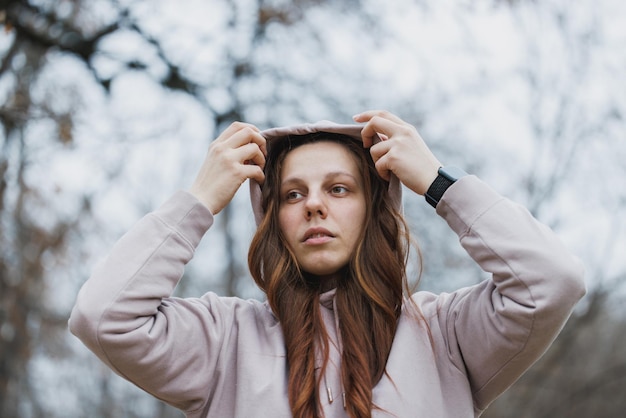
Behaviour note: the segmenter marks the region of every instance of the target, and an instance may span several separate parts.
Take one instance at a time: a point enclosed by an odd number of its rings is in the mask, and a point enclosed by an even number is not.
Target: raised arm
[[[577,301],[585,294],[582,264],[569,253],[551,230],[534,219],[526,209],[502,197],[474,176],[464,176],[449,187],[435,208],[458,235],[462,245],[484,271],[491,273],[491,278],[476,286],[440,296],[435,310],[446,345],[445,349],[455,366],[467,374],[472,390],[476,408],[483,409],[510,385],[545,352],[563,326]],[[387,111],[368,111],[354,117],[356,121],[365,123],[362,133],[364,145],[371,146],[371,153],[381,176],[386,177],[391,171],[413,192],[424,195],[437,176],[441,164],[427,146],[414,127]],[[383,141],[373,145],[371,139],[375,132],[383,137]]]
[[[210,395],[210,383],[227,332],[231,332],[232,313],[217,298],[179,299],[170,297],[202,237],[213,222],[213,214],[218,212],[230,201],[240,185],[249,177],[262,183],[265,145],[264,139],[252,125],[234,123],[210,145],[206,158],[190,192],[179,191],[157,210],[141,219],[114,247],[102,264],[96,269],[80,291],[69,321],[70,330],[91,350],[117,373],[159,398],[183,410],[189,410],[201,406]]]
[[[582,264],[565,247],[550,229],[533,218],[526,209],[502,197],[473,175],[462,178],[450,187],[437,207],[437,211],[457,234],[463,247],[484,271],[491,273],[491,278],[475,286],[440,296],[438,307],[440,326],[447,342],[447,350],[456,367],[466,371],[471,385],[476,408],[482,410],[521,376],[547,349],[559,333],[576,304],[585,293]]]

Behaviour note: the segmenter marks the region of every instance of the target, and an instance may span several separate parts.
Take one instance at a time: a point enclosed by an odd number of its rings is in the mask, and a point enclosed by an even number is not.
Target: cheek
[[[356,205],[344,212],[344,225],[350,229],[350,235],[352,240],[356,240],[360,237],[365,226],[366,217],[365,208],[361,205]]]
[[[365,227],[365,214],[364,212],[357,215],[353,215],[354,223],[355,221],[354,228],[354,234],[358,237],[360,237]]]
[[[367,213],[366,215],[365,203],[361,208],[359,215],[360,223],[359,221],[358,226],[359,236],[361,236],[361,235],[365,229],[366,225],[366,221]]]
[[[366,204],[364,200],[360,200],[353,205],[350,211],[351,214],[350,219],[352,220],[361,227],[363,227],[365,222],[366,214]]]

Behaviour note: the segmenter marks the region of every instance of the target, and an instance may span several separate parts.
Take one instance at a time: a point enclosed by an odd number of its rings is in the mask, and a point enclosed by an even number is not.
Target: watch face
[[[443,167],[439,169],[439,174],[440,174],[449,180],[453,182],[457,180],[462,177],[467,175],[467,173],[463,170],[457,167],[451,166],[446,166],[448,167]]]

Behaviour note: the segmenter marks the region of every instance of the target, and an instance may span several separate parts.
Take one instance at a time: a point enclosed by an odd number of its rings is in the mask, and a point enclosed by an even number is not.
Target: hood
[[[314,123],[309,123],[268,129],[261,132],[261,133],[269,143],[273,140],[287,136],[292,136],[292,140],[297,140],[297,135],[304,135],[319,132],[325,132],[345,135],[360,141],[362,140],[361,135],[362,125],[347,124],[339,124],[329,121],[324,120]],[[263,217],[263,213],[261,201],[262,196],[260,186],[255,180],[250,180],[250,192],[252,208],[254,213],[256,225],[259,225]],[[402,206],[402,189],[401,184],[395,175],[391,174],[389,185],[389,193],[396,208],[401,212]],[[381,141],[380,137],[376,136],[374,143]]]

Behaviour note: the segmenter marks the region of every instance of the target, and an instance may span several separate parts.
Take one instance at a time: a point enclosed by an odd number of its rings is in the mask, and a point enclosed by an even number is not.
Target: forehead
[[[281,176],[284,179],[288,177],[306,177],[318,173],[339,172],[344,171],[358,178],[360,177],[360,172],[357,161],[357,157],[344,146],[338,143],[329,141],[320,141],[299,146],[290,151],[286,156],[282,165]]]

